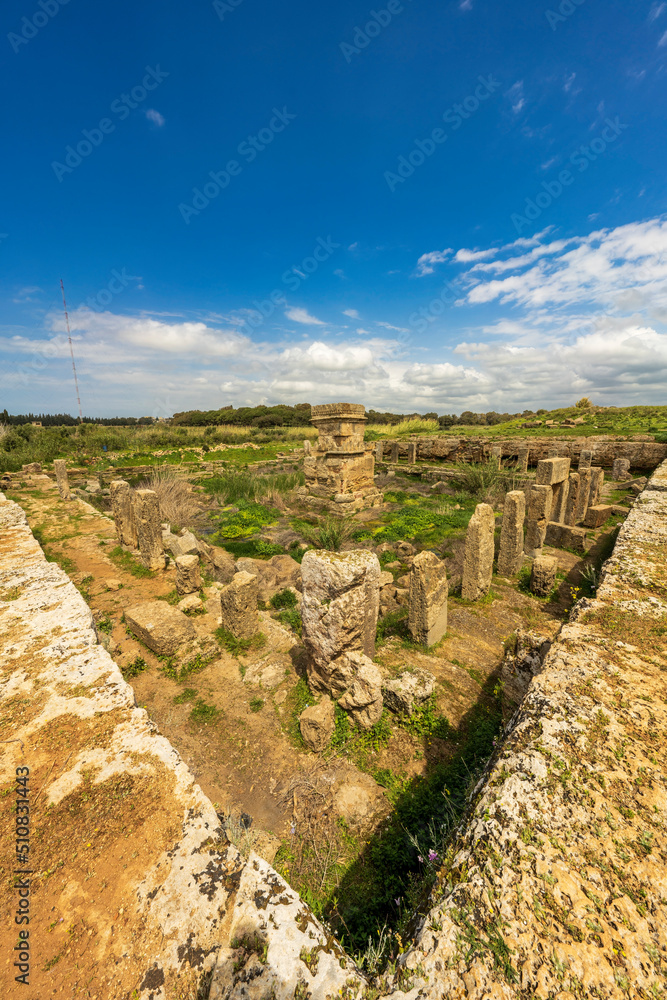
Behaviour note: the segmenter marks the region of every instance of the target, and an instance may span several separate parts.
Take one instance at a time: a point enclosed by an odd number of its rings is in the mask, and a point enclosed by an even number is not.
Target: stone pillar
[[[587,511],[590,491],[592,474],[590,468],[579,471],[579,491],[575,511],[575,524],[583,522]]]
[[[518,573],[523,562],[524,532],[523,526],[526,506],[525,493],[521,490],[507,492],[505,497],[497,567],[499,575],[509,577]]]
[[[566,457],[558,457],[554,456],[538,462],[536,473],[536,484],[552,486],[567,479],[570,469],[570,459]]]
[[[369,657],[374,656],[379,599],[380,564],[376,555],[368,550],[355,550],[343,553],[311,550],[304,555],[301,566],[303,591],[302,612],[304,643],[312,666],[309,670],[309,675],[316,673],[324,680],[333,660],[346,651],[360,652]],[[323,689],[330,690],[325,683]]]
[[[165,569],[166,561],[162,537],[161,516],[157,494],[153,490],[144,490],[134,491],[134,512],[138,544],[143,564],[150,570]]]
[[[423,551],[414,558],[410,574],[409,609],[409,629],[415,641],[427,646],[433,645],[443,637],[447,628],[447,608],[448,586],[445,563],[430,551]]]
[[[530,587],[531,592],[538,596],[547,596],[551,591],[555,583],[558,566],[558,561],[556,557],[542,556],[538,556],[533,562],[531,570]]]
[[[417,455],[417,443],[408,443],[407,448],[407,458],[408,464],[415,464]]]
[[[561,482],[557,483],[552,486],[553,493],[552,506],[550,514],[551,522],[564,523],[569,492],[569,480],[566,479]]]
[[[375,460],[377,464],[383,461],[383,441],[377,441],[375,447]]]
[[[489,592],[492,576],[494,552],[494,535],[495,519],[493,509],[489,504],[478,504],[468,526],[466,537],[461,593],[462,598],[466,600],[476,600]]]
[[[71,493],[68,480],[67,469],[65,460],[54,460],[54,470],[58,488],[61,498],[67,500],[71,500]]]
[[[547,459],[551,459],[559,457],[559,450],[557,446],[553,446],[548,449],[547,455]]]
[[[372,447],[369,452],[364,442],[364,431],[367,420],[363,404],[336,403],[312,406],[311,421],[318,431],[318,437],[311,449],[311,454],[304,455],[305,501],[320,506],[324,500],[334,515],[344,515],[366,508],[382,505],[383,498],[374,481],[374,455]]]
[[[310,439],[305,439],[303,443],[305,455],[312,455],[312,447]]]
[[[587,469],[591,467],[592,457],[592,450],[581,450],[578,466],[578,469],[581,470]]]
[[[528,469],[529,453],[529,448],[523,448],[519,449],[517,463],[518,470],[523,473],[526,473]]]
[[[183,555],[177,557],[175,561],[176,565],[176,589],[178,594],[182,596],[198,592],[202,585],[199,561],[199,557],[195,555]]]
[[[120,545],[125,546],[133,550],[137,548],[137,535],[133,499],[133,492],[127,482],[123,480],[115,480],[110,483],[111,510],[115,525],[118,540]]]
[[[491,451],[491,458],[490,460],[495,467],[500,468],[502,461],[502,446],[492,446]]]
[[[380,564],[376,555],[366,550],[355,550],[343,553],[311,550],[304,555],[301,567],[303,592],[302,607],[303,638],[306,649],[308,684],[317,693],[330,693],[358,724],[367,729],[380,719],[382,711],[382,674],[371,658],[374,653],[379,600]]]
[[[604,482],[604,470],[600,467],[591,467],[591,480],[589,496],[589,507],[598,505],[600,501],[601,493]]]
[[[621,481],[628,477],[630,468],[630,462],[628,459],[618,458],[614,460],[612,470],[612,478],[616,481]]]
[[[259,621],[257,613],[258,585],[257,576],[243,571],[235,574],[229,584],[223,588],[220,594],[221,608],[221,627],[232,634],[236,639],[250,639],[258,632]],[[178,557],[182,559],[195,557]]]
[[[543,546],[552,505],[553,495],[552,487],[547,485],[532,485],[528,497],[528,502],[524,550],[527,555],[533,557],[538,555]]]
[[[580,474],[577,472],[571,472],[568,481],[569,487],[564,522],[565,525],[572,526],[575,524],[576,510],[580,485]]]
[[[391,448],[390,461],[395,464],[399,462],[399,443],[392,443]]]

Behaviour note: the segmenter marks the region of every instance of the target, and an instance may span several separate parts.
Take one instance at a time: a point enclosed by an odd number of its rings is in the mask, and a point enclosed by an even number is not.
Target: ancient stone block
[[[498,561],[498,573],[503,576],[509,577],[519,572],[523,561],[524,551],[524,522],[526,502],[524,492],[519,490],[509,492],[505,495]]]
[[[552,486],[553,493],[552,504],[550,515],[551,520],[556,522],[563,523],[565,519],[566,510],[569,493],[569,480],[565,478],[562,482],[556,483]]]
[[[303,443],[304,451],[305,455],[311,455],[312,451],[312,447],[310,439],[305,439]]]
[[[335,727],[335,708],[334,703],[328,696],[324,696],[317,705],[307,707],[299,717],[299,727],[304,741],[309,748],[316,752],[320,752],[328,746]]]
[[[517,467],[520,472],[526,473],[528,468],[529,454],[529,448],[524,448],[518,450]]]
[[[170,534],[164,545],[168,547],[175,559],[180,556],[189,555],[197,555],[199,552],[199,541],[193,533],[187,530],[178,535]]]
[[[378,464],[383,461],[383,450],[384,446],[382,441],[377,441],[375,447],[375,460]]]
[[[125,610],[126,625],[135,636],[157,655],[173,655],[179,647],[195,638],[195,629],[189,618],[181,611],[162,600],[144,602]]]
[[[198,556],[194,555],[184,555],[176,557],[176,590],[179,595],[185,595],[195,593],[200,589],[202,583]]]
[[[553,497],[552,487],[547,485],[534,485],[529,489],[524,546],[524,550],[527,555],[532,556],[538,554],[544,543],[547,525],[550,515]]]
[[[67,500],[71,499],[71,495],[68,478],[66,462],[65,460],[54,460],[54,470],[58,488],[61,498]]]
[[[414,557],[411,569],[409,583],[409,629],[415,641],[428,646],[435,644],[443,637],[447,628],[447,608],[448,586],[445,563],[432,552],[424,551]]]
[[[569,475],[568,482],[569,486],[565,512],[564,523],[568,525],[574,525],[575,523],[580,485],[580,473],[574,472]]]
[[[390,461],[393,463],[398,463],[399,461],[400,447],[398,443],[391,443]]]
[[[414,710],[427,702],[431,697],[435,689],[435,678],[433,674],[420,668],[413,668],[403,672],[397,677],[386,682],[382,689],[385,705],[394,713],[411,716]]]
[[[408,464],[415,464],[417,456],[417,443],[408,443],[407,448],[407,458]]]
[[[318,428],[318,440],[311,454],[304,457],[304,472],[305,476],[304,499],[310,503],[328,501],[333,514],[342,515],[382,504],[384,498],[374,485],[374,455],[366,451],[363,438],[366,420],[364,406],[340,403],[311,407],[311,422]]]
[[[559,450],[557,446],[553,446],[548,449],[547,455],[547,459],[557,458],[559,454]]]
[[[28,475],[36,475],[42,473],[42,467],[40,462],[35,462],[22,465],[22,472]]]
[[[203,602],[199,596],[195,593],[191,593],[186,596],[176,605],[177,609],[185,613],[190,613],[203,610],[204,606]]]
[[[507,650],[503,659],[500,678],[502,686],[503,718],[507,722],[517,707],[522,702],[532,678],[542,671],[544,659],[552,644],[550,638],[518,629],[516,635],[516,642],[513,648]]]
[[[492,576],[494,552],[494,533],[495,521],[493,509],[489,504],[478,504],[468,526],[466,536],[461,595],[465,600],[475,600],[489,592]]]
[[[143,565],[152,570],[165,569],[166,560],[162,538],[161,517],[157,494],[151,490],[136,490],[133,497],[134,514],[138,545]]]
[[[345,652],[359,652],[371,657],[374,652],[379,600],[380,563],[375,554],[365,550],[355,550],[348,552],[310,551],[304,555],[301,566],[303,595],[302,608],[303,638],[308,656],[308,678],[312,690],[327,692],[332,690],[332,663]]]
[[[621,481],[629,476],[630,462],[628,459],[620,458],[616,458],[613,463],[612,472],[612,478],[616,481]]]
[[[593,505],[588,508],[584,521],[585,527],[595,529],[601,527],[608,519],[612,513],[612,505]]]
[[[220,594],[221,612],[221,627],[239,639],[250,639],[257,633],[259,622],[257,611],[257,602],[258,596],[257,577],[242,571],[235,574],[230,583],[224,587]]]
[[[491,458],[490,460],[494,467],[500,468],[502,461],[502,446],[492,446],[491,451]]]
[[[538,596],[547,596],[554,586],[558,569],[558,561],[556,557],[543,556],[539,556],[534,559],[531,570],[530,587],[531,592]]]
[[[368,729],[377,723],[381,717],[383,705],[382,688],[382,676],[378,667],[370,658],[359,652],[344,653],[336,662],[332,676],[335,688],[339,689],[343,681],[345,685],[345,691],[338,699],[339,706],[349,713],[355,723],[362,728]]]
[[[137,546],[137,535],[133,499],[133,492],[127,482],[122,480],[113,480],[110,485],[111,509],[119,544],[135,550]]]
[[[564,481],[568,476],[570,469],[570,459],[562,457],[554,457],[540,460],[537,465],[536,476],[536,485],[553,485]]]
[[[602,488],[604,481],[604,470],[600,467],[591,467],[591,477],[589,493],[589,507],[598,505],[600,500]]]
[[[592,450],[581,450],[578,466],[579,470],[589,469],[591,467],[592,457],[593,453]]]
[[[584,520],[588,506],[592,474],[590,468],[579,471],[579,488],[574,517],[576,523],[580,523]]]

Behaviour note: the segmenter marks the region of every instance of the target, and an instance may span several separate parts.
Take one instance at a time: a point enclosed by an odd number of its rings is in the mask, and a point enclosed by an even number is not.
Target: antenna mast
[[[78,406],[79,414],[79,420],[81,424],[83,423],[82,412],[77,375],[75,364],[71,334],[68,314],[65,297],[64,287],[62,279],[60,280],[66,323],[70,351],[72,362],[73,372]]]

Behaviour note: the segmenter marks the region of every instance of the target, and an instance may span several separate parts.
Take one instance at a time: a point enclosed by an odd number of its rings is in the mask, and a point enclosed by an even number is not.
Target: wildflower
[[[423,863],[424,860],[422,856],[420,855],[418,855],[418,859],[419,863]]]
[[[435,850],[430,850],[429,853],[428,858],[429,856],[429,861],[433,862],[434,861],[438,858],[438,854]]]
[[[401,900],[402,897],[399,897],[395,899],[395,904],[398,906],[400,906]]]

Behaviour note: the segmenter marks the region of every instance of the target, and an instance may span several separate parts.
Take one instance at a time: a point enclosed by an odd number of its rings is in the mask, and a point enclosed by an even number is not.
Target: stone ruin
[[[384,497],[374,484],[374,454],[366,450],[364,442],[365,408],[360,404],[337,403],[312,406],[311,421],[318,430],[318,440],[304,459],[305,485],[301,493],[306,501],[315,504],[325,502],[333,514],[346,515],[366,508],[381,506]]]

